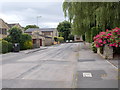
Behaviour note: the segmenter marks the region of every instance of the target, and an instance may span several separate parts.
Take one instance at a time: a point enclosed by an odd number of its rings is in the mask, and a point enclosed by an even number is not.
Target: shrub
[[[57,37],[57,38],[59,42],[64,42],[64,38],[62,37]]]
[[[57,43],[59,41],[60,42],[64,42],[64,38],[62,37],[56,37],[55,35],[54,39]]]
[[[4,40],[1,40],[0,43],[1,47],[0,45],[0,53],[7,53],[8,51],[8,42]]]
[[[115,47],[120,47],[120,28],[115,27],[117,28],[110,30],[106,30],[106,32],[101,32],[97,35],[94,37],[94,42],[97,48],[98,47],[102,47],[107,44],[110,46]]]
[[[58,40],[58,39],[55,35],[54,40],[56,43]]]
[[[99,35],[99,32],[103,31],[98,27],[92,27],[91,30],[91,41],[93,42],[94,41],[93,39],[98,33]]]
[[[33,44],[32,41],[28,41],[24,42],[23,50],[24,49],[32,49],[33,48]]]
[[[8,43],[8,52],[11,52],[13,49],[13,44],[9,42]]]
[[[10,36],[8,36],[2,39],[5,40],[9,42],[12,42],[12,40]]]
[[[25,33],[21,35],[20,42],[20,49],[23,50],[27,49],[25,45],[24,44],[25,42],[32,41],[32,37],[28,34],[25,34]]]

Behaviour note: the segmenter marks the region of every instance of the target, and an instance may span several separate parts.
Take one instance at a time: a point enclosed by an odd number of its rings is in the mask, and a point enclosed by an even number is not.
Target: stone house
[[[48,46],[53,44],[54,40],[54,36],[58,36],[58,33],[56,29],[54,28],[40,28],[42,29],[36,28],[30,28],[26,30],[25,33],[27,33],[32,36],[33,44],[33,45],[38,47],[41,46]]]
[[[57,36],[58,36],[58,32],[56,28],[40,28],[40,30],[43,34],[44,35],[52,38],[51,44],[55,43],[54,42],[54,37]],[[48,43],[47,41],[46,43]]]
[[[4,38],[7,37],[8,33],[9,35],[8,31],[9,29],[15,26],[21,29],[24,34],[24,31],[22,27],[19,23],[11,24],[7,24],[9,23],[3,22],[5,21],[0,18],[0,38]]]
[[[8,33],[7,31],[10,29],[6,22],[3,21],[5,20],[0,19],[0,37],[1,39],[7,37]]]
[[[18,23],[15,23],[11,24],[6,24],[10,27],[8,28],[16,27],[20,28],[22,31],[23,34],[24,32],[24,30],[22,26]]]
[[[83,41],[82,36],[80,36],[74,35],[74,41],[79,42]]]

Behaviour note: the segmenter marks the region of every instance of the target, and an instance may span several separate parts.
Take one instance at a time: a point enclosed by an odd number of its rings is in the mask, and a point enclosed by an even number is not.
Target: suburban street
[[[116,67],[111,64],[106,60],[105,60],[100,56],[99,55],[92,52],[87,45],[83,45],[85,44],[78,42],[80,43],[67,43],[56,45],[50,46],[43,50],[40,50],[36,52],[30,53],[21,52],[17,53],[10,53],[3,55],[2,60],[2,64],[1,62],[0,67],[2,67],[2,88],[118,88],[118,78],[117,80],[118,72],[117,67]]]

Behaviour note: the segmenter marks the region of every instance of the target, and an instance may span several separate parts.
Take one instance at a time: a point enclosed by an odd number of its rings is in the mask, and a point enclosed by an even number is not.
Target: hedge
[[[33,48],[33,44],[32,41],[26,41],[25,43],[24,41],[23,48],[24,50],[28,49],[32,49]]]
[[[0,40],[0,53],[4,53],[2,54],[9,52],[13,51],[12,50],[12,43],[8,42],[4,40]]]

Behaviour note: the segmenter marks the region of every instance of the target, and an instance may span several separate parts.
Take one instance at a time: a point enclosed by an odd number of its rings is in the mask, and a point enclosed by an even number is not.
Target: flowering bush
[[[120,28],[117,27],[111,30],[108,30],[107,28],[106,32],[101,32],[97,35],[94,37],[94,42],[96,46],[97,47],[101,47],[105,45],[105,44],[109,44],[107,45],[115,47],[120,47]]]

